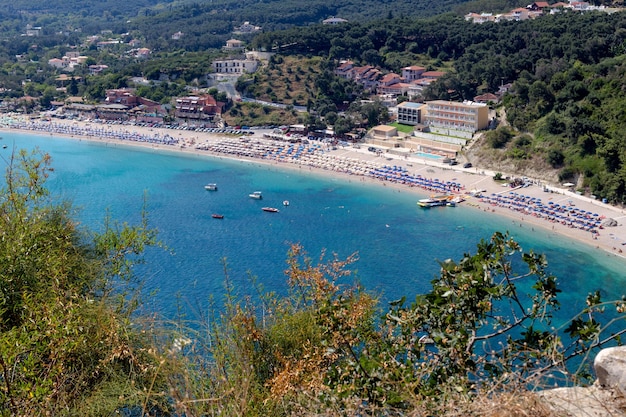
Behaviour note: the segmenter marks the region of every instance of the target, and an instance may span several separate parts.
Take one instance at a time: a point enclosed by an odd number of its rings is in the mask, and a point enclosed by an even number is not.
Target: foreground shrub
[[[376,299],[356,286],[346,284],[352,274],[347,268],[355,257],[342,261],[335,259],[314,265],[298,245],[293,246],[289,257],[287,274],[291,292],[287,297],[267,296],[257,305],[248,298],[242,303],[233,299],[213,330],[216,364],[212,378],[215,385],[226,384],[238,401],[225,400],[229,407],[237,404],[240,415],[318,415],[412,414],[417,415],[446,414],[454,409],[476,414],[476,404],[518,396],[534,404],[528,388],[553,384],[560,374],[560,383],[583,383],[589,375],[582,370],[572,375],[566,364],[609,342],[622,331],[600,339],[607,327],[600,325],[598,315],[605,310],[597,294],[589,295],[587,309],[559,330],[552,327],[553,314],[559,308],[557,279],[546,271],[547,262],[542,255],[526,252],[506,234],[496,233],[488,240],[480,242],[474,254],[467,253],[458,261],[442,261],[440,275],[432,281],[432,291],[420,295],[410,304],[403,299],[392,302],[385,313],[380,310]],[[535,404],[536,415],[547,415],[545,410]],[[244,409],[242,398],[249,400]]]
[[[109,415],[116,410],[129,404],[137,404],[146,409],[158,408],[168,409],[167,400],[162,396],[145,394],[162,390],[162,380],[156,373],[160,359],[151,342],[129,321],[135,309],[132,268],[141,258],[137,257],[146,245],[156,245],[154,232],[148,229],[146,220],[139,226],[120,226],[107,221],[104,233],[89,237],[71,218],[69,204],[53,204],[44,185],[50,170],[50,158],[37,152],[20,151],[13,154],[7,165],[5,186],[0,192],[0,330],[0,415],[81,415],[89,408],[88,415]]]
[[[107,218],[103,233],[87,235],[71,220],[69,204],[53,205],[43,185],[49,171],[49,158],[20,152],[9,162],[0,207],[0,415],[108,416],[113,415],[223,415],[227,416],[350,415],[498,415],[497,405],[507,403],[509,415],[548,416],[527,389],[542,386],[562,374],[564,383],[585,381],[588,375],[582,367],[571,373],[568,364],[619,338],[626,330],[614,324],[623,319],[626,302],[603,303],[598,293],[588,295],[586,309],[556,330],[552,326],[553,313],[559,308],[557,278],[548,273],[544,256],[525,250],[506,234],[498,233],[478,244],[475,252],[440,262],[440,274],[432,280],[432,289],[409,303],[405,297],[381,308],[376,297],[360,288],[350,267],[357,258],[356,254],[343,260],[323,253],[315,263],[299,245],[293,244],[288,255],[286,274],[290,292],[283,296],[264,292],[254,281],[258,296],[237,297],[225,267],[227,301],[200,325],[179,320],[176,324],[137,315],[139,302],[133,270],[146,246],[159,244],[144,215],[140,226],[119,225]]]

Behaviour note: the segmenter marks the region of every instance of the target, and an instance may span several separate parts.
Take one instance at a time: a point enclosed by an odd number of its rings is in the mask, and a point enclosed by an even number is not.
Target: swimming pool
[[[421,152],[417,152],[414,154],[415,156],[425,158],[432,159],[436,160],[443,159],[443,157],[439,155],[423,152],[419,151]]]

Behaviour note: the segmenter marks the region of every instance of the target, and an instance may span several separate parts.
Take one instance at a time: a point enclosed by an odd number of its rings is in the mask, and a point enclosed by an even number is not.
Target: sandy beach
[[[513,189],[493,180],[493,172],[474,167],[467,169],[412,155],[396,155],[389,152],[378,154],[368,151],[366,146],[333,146],[315,141],[306,144],[285,142],[270,138],[271,132],[255,129],[253,135],[240,135],[187,130],[159,129],[137,126],[61,120],[32,120],[14,117],[5,117],[0,120],[0,129],[8,131],[23,131],[34,134],[98,141],[118,145],[147,147],[155,151],[162,150],[216,156],[272,165],[304,172],[308,171],[328,175],[343,175],[350,180],[366,181],[396,188],[400,192],[414,192],[417,199],[434,194],[453,194],[465,200],[459,206],[485,211],[510,218],[514,227],[542,228],[550,233],[587,244],[600,255],[624,257],[626,252],[626,214],[624,210],[578,194],[568,189],[528,179],[527,186]],[[614,219],[615,226],[607,226],[608,219]]]

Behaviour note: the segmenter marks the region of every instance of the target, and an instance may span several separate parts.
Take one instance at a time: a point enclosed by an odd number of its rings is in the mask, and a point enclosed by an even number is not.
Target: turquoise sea
[[[599,289],[607,299],[620,298],[626,291],[625,261],[580,243],[570,241],[548,232],[521,228],[507,219],[462,205],[455,208],[419,209],[415,203],[419,197],[413,193],[361,182],[355,177],[316,176],[307,170],[302,172],[254,163],[170,152],[19,133],[4,133],[2,140],[8,147],[0,150],[5,161],[13,148],[37,148],[50,154],[55,171],[47,184],[55,196],[72,201],[79,210],[77,217],[86,226],[99,231],[107,209],[116,220],[138,223],[145,194],[151,225],[158,229],[160,238],[173,253],[158,249],[147,251],[147,264],[141,267],[148,307],[169,316],[174,315],[179,301],[191,316],[206,308],[210,299],[220,300],[224,291],[224,258],[227,263],[229,277],[241,293],[253,292],[249,277],[254,276],[268,290],[284,292],[286,288],[284,271],[287,251],[291,242],[299,242],[315,260],[324,249],[343,258],[357,251],[360,259],[352,268],[365,288],[381,295],[383,302],[406,295],[409,300],[429,288],[430,281],[439,271],[437,260],[458,259],[465,253],[475,251],[476,244],[496,231],[510,231],[525,249],[547,254],[550,271],[558,277],[562,291],[560,316],[565,319],[584,307],[585,295]],[[263,191],[263,201],[252,200],[247,195],[256,190]],[[204,191],[205,183],[218,183],[218,192]],[[280,208],[280,213],[263,213],[262,205]],[[212,219],[211,213],[224,214],[223,220]],[[283,200],[289,200],[290,206],[282,206]]]

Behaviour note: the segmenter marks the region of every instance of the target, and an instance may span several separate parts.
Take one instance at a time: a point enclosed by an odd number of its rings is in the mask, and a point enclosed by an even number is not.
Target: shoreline
[[[332,147],[312,141],[309,145],[293,144],[260,137],[256,135],[238,136],[204,132],[88,122],[35,121],[6,118],[0,121],[0,130],[53,137],[57,136],[65,138],[169,152],[229,159],[297,172],[304,174],[308,171],[313,174],[332,177],[339,175],[345,180],[355,180],[379,186],[389,186],[400,192],[413,192],[418,199],[431,194],[453,194],[465,198],[461,205],[511,219],[514,227],[540,228],[557,236],[578,241],[607,255],[626,259],[626,214],[624,210],[574,193],[569,190],[546,186],[535,180],[531,186],[517,189],[505,188],[492,180],[493,174],[477,168],[459,168],[410,155],[376,154],[357,147]],[[616,219],[617,227],[598,227],[598,222],[608,218]],[[480,189],[482,198],[470,194]],[[555,214],[553,207],[564,211]],[[538,200],[545,204],[536,206]],[[575,212],[579,218],[570,217]],[[551,214],[545,212],[549,208]]]

